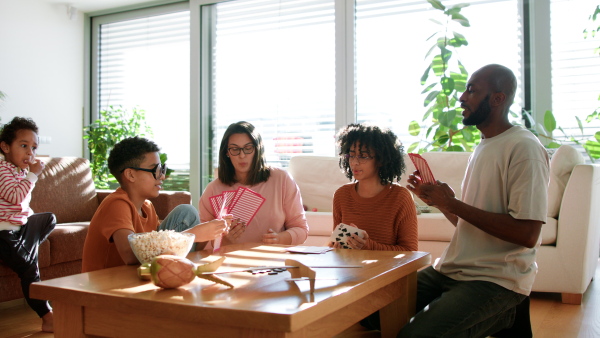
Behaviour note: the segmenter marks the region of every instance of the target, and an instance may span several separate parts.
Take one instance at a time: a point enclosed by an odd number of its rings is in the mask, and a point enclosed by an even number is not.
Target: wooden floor
[[[582,305],[570,305],[561,303],[559,294],[537,293],[531,293],[531,319],[534,338],[564,338],[578,337],[585,338],[600,337],[600,263],[596,270],[595,277],[584,295]],[[0,338],[11,337],[9,338],[25,337],[50,338],[55,335],[41,332],[41,319],[20,299],[19,301],[0,303]],[[361,332],[361,328],[356,326],[339,337],[370,337],[375,336],[373,332]]]

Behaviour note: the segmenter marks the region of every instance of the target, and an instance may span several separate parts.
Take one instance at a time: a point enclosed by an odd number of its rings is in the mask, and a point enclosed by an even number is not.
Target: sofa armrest
[[[589,164],[575,165],[564,192],[558,217],[556,246],[548,245],[541,245],[536,259],[539,269],[533,287],[533,291],[570,293],[575,294],[583,294],[587,288],[596,270],[599,252],[600,210],[600,166]]]
[[[112,190],[106,189],[107,190],[101,189],[96,189],[96,192],[99,205],[108,195],[109,195],[113,192],[116,190]]]
[[[191,194],[186,191],[160,191],[159,196],[155,198],[149,199],[153,204],[158,215],[159,219],[163,220],[175,207],[181,204],[191,204]]]
[[[167,191],[161,190],[158,197],[150,199],[153,204],[156,211],[160,220],[164,219],[177,205],[184,204],[191,204],[191,193],[184,191]],[[98,189],[96,190],[99,203],[111,193],[115,190],[102,190]]]

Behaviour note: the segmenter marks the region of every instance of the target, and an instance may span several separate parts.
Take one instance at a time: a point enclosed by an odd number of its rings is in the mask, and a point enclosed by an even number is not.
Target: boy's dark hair
[[[401,175],[405,172],[406,168],[404,160],[404,149],[397,137],[392,131],[386,128],[382,129],[377,126],[372,126],[364,124],[351,124],[339,130],[337,142],[340,150],[339,155],[339,165],[349,180],[353,178],[350,162],[346,159],[345,155],[349,154],[351,148],[356,142],[360,142],[361,148],[365,147],[376,154],[374,159],[379,167],[379,176],[381,184],[384,185],[396,181],[400,181]]]
[[[4,142],[9,145],[15,140],[17,132],[24,129],[30,130],[38,134],[38,128],[36,124],[33,120],[29,118],[19,117],[14,117],[11,121],[3,126],[0,135],[0,143]],[[0,148],[0,152],[5,153]]]
[[[255,147],[255,151],[252,155],[253,159],[247,178],[246,184],[250,186],[267,181],[270,176],[270,169],[266,164],[266,160],[264,152],[264,146],[262,138],[251,123],[242,121],[229,125],[225,132],[220,145],[219,154],[219,161],[218,176],[222,183],[230,186],[236,183],[235,176],[235,169],[228,155],[228,145],[230,136],[234,134],[247,134]]]
[[[108,167],[112,175],[116,178],[119,183],[121,183],[122,170],[128,167],[139,167],[144,160],[146,154],[160,151],[160,149],[154,142],[147,139],[136,136],[134,137],[124,139],[116,144],[111,151],[108,158]]]

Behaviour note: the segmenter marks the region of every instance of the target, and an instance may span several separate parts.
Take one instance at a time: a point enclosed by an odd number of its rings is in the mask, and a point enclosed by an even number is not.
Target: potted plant
[[[423,106],[427,109],[421,123],[428,124],[423,126],[417,121],[412,121],[409,125],[409,133],[415,137],[423,132],[421,141],[412,144],[408,147],[407,152],[416,151],[420,153],[428,151],[471,151],[479,139],[479,132],[474,126],[463,126],[459,99],[460,95],[465,89],[468,76],[468,72],[456,54],[457,49],[469,44],[465,37],[453,28],[470,27],[468,19],[459,12],[469,4],[459,4],[449,7],[444,6],[439,0],[427,0],[434,9],[441,11],[443,22],[433,19],[431,20],[440,26],[439,30],[429,37],[428,40],[433,40],[433,44],[425,56],[429,63],[421,79],[421,84],[425,87],[422,93],[426,95]]]
[[[90,165],[96,187],[102,189],[108,189],[117,187],[118,183],[114,177],[110,174],[107,163],[109,153],[115,144],[126,138],[135,136],[152,137],[152,132],[150,127],[146,124],[145,115],[145,111],[138,107],[134,107],[130,110],[120,105],[116,106],[109,105],[108,108],[100,111],[100,118],[84,128],[85,136],[82,138],[87,139],[88,146],[91,156]]]

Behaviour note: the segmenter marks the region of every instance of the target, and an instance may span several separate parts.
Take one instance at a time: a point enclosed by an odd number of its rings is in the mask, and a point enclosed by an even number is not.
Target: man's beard
[[[491,112],[491,107],[489,101],[490,97],[489,93],[480,104],[476,110],[471,112],[468,117],[463,118],[463,125],[468,126],[475,125],[475,126],[479,125],[488,119]]]

